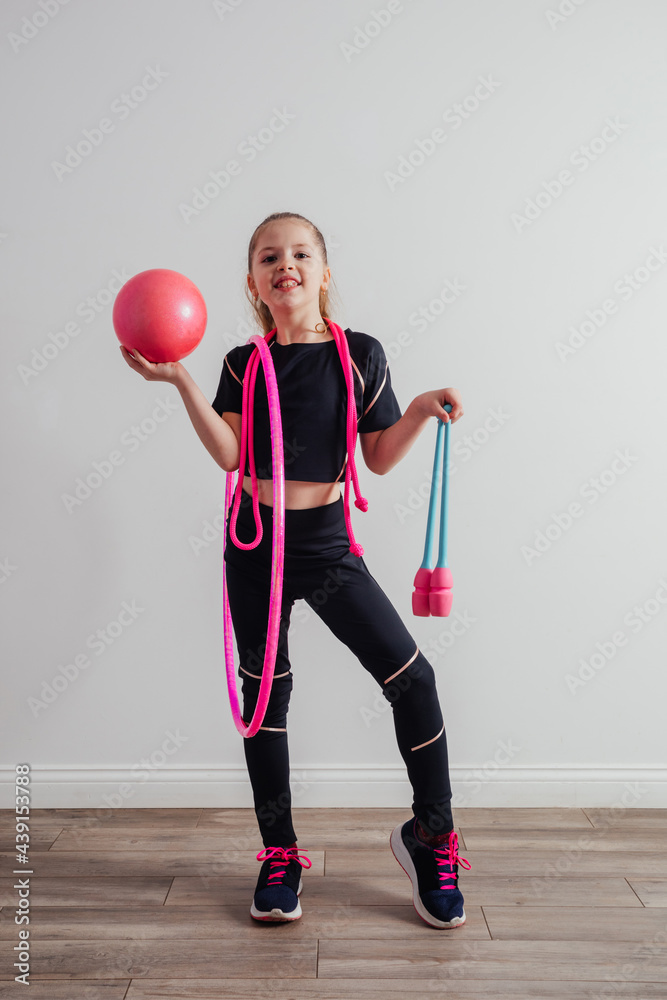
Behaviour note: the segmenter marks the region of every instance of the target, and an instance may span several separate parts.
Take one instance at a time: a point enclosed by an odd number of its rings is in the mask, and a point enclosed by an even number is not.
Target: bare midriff
[[[342,496],[340,483],[327,483],[285,480],[285,509],[302,509],[320,506],[335,502]],[[273,480],[257,479],[258,501],[263,504],[273,507]],[[245,476],[243,480],[243,490],[252,497],[252,480],[250,476]]]

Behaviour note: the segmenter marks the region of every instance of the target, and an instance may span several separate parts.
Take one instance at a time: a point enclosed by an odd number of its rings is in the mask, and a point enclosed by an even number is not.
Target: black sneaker
[[[462,925],[466,920],[463,897],[457,885],[459,863],[469,870],[471,866],[467,860],[458,856],[458,836],[453,830],[449,835],[448,844],[433,848],[419,838],[417,831],[417,817],[413,818],[396,826],[391,835],[390,844],[394,856],[411,880],[413,887],[413,904],[419,916],[429,925],[440,928],[452,928]]]
[[[256,857],[264,862],[261,867],[250,912],[254,919],[265,921],[289,921],[299,919],[302,913],[298,897],[302,889],[301,871],[303,867],[310,868],[313,863],[305,856],[299,859],[297,846],[290,847],[268,847],[259,852]]]

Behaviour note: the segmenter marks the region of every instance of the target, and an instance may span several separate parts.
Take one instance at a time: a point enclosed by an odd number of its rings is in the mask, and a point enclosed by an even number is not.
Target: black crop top
[[[269,345],[276,374],[283,432],[285,480],[335,483],[345,476],[347,460],[346,428],[347,410],[347,387],[338,348],[334,340],[310,343],[279,344],[274,333]],[[392,388],[388,364],[382,344],[373,336],[345,329],[349,346],[359,433],[385,429],[399,420],[402,414]],[[212,406],[220,416],[226,411],[242,413],[243,377],[255,344],[235,346],[225,357],[218,389]],[[255,385],[254,432],[254,455],[257,479],[273,479],[269,413],[263,366],[260,359]],[[247,452],[245,475],[250,475]]]

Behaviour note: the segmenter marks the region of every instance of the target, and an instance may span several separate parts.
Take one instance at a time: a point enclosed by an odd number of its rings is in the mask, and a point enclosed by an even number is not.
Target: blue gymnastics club
[[[449,615],[452,604],[452,574],[447,564],[448,495],[449,439],[450,422],[437,418],[438,422],[431,489],[427,519],[427,526],[424,553],[421,565],[415,576],[412,603],[413,614],[417,616],[428,616],[445,617]],[[441,484],[441,505],[439,551],[436,566],[432,568],[434,555],[437,494]],[[453,407],[447,402],[443,408],[449,413]]]

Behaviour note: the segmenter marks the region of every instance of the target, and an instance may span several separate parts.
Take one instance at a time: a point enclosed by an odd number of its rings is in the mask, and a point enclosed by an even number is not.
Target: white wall
[[[111,322],[113,277],[161,266],[187,273],[206,297],[210,323],[200,347],[184,363],[209,399],[214,397],[224,353],[254,332],[243,293],[248,238],[271,211],[299,211],[322,228],[343,307],[336,321],[382,340],[402,410],[422,391],[456,385],[463,395],[466,416],[452,428],[450,559],[455,585],[450,619],[415,618],[411,610],[412,581],[422,557],[436,421],[388,475],[376,478],[356,455],[369,512],[351,514],[366,561],[437,671],[458,805],[666,804],[664,734],[667,563],[664,370],[667,255],[664,125],[667,11],[661,0],[357,2],[72,2],[7,0],[2,6],[3,177],[2,236],[4,511],[0,548],[5,639],[2,751],[5,808],[11,805],[14,765],[31,763],[35,806],[252,805],[241,740],[231,720],[224,673],[220,534],[197,555],[191,543],[221,511],[226,478],[199,443],[175,388],[142,380],[123,362]],[[295,801],[298,805],[409,804],[411,798],[388,707],[354,655],[299,601],[289,636],[296,682],[289,718]],[[69,510],[63,498],[115,450],[123,460],[88,498]],[[186,222],[181,207],[232,159],[242,170]],[[90,636],[116,619],[125,601],[142,611],[101,654],[87,645]],[[64,172],[54,165],[105,117],[114,126],[79,164]],[[392,176],[434,132],[440,141],[403,180]],[[121,102],[151,72],[144,98],[121,114]],[[272,140],[250,161],[244,140],[259,133]],[[580,515],[561,531],[554,522],[574,503]],[[266,133],[278,110],[290,117],[280,132]],[[56,700],[33,710],[59,676]],[[131,429],[144,421],[154,430],[138,443]],[[418,310],[429,310],[424,329],[414,325]],[[90,666],[65,670],[82,653]],[[585,331],[564,355],[574,327]],[[470,624],[454,635],[458,615]],[[91,297],[98,313],[81,311]]]

